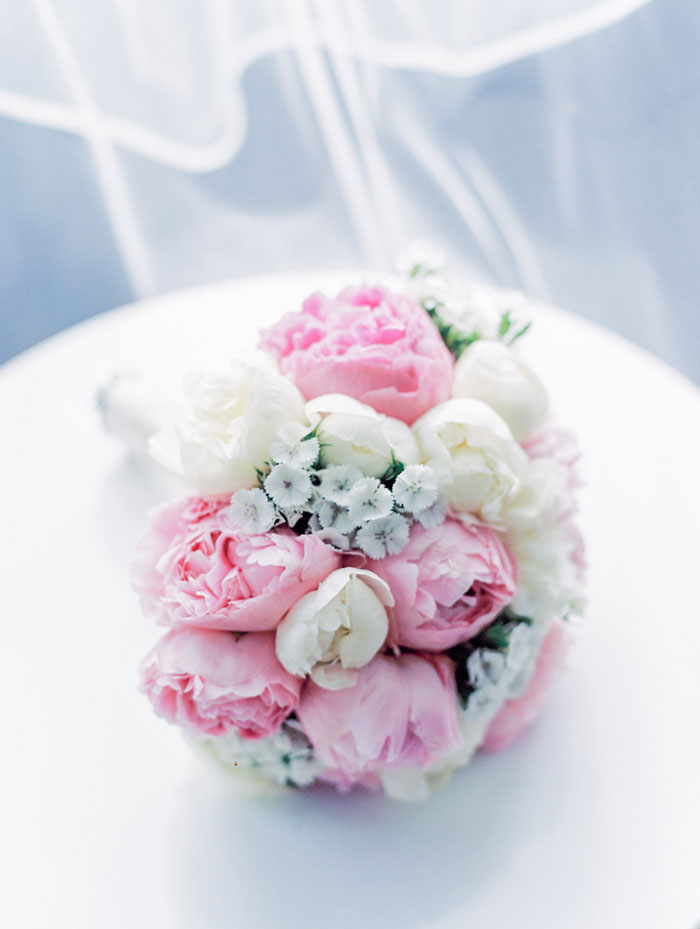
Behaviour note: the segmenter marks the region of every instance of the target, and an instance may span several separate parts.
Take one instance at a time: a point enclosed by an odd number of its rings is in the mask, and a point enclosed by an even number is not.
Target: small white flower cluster
[[[263,533],[284,522],[293,528],[306,519],[306,528],[342,552],[356,547],[375,560],[399,553],[408,542],[410,525],[414,520],[428,528],[444,521],[447,510],[438,490],[436,474],[429,465],[412,464],[407,467],[395,461],[386,474],[380,478],[364,475],[357,466],[350,464],[319,467],[320,444],[316,435],[300,426],[289,426],[278,431],[270,447],[270,471],[261,481],[262,487],[233,493],[227,516],[232,525],[246,533]]]
[[[477,340],[502,340],[510,344],[527,331],[530,322],[521,321],[525,299],[517,291],[507,291],[476,283],[457,285],[444,275],[445,256],[428,242],[418,241],[409,245],[396,264],[397,271],[406,279],[406,292],[429,312],[435,321],[448,347],[458,358],[464,349]]]
[[[480,646],[471,651],[466,660],[466,675],[470,689],[462,716],[461,727],[464,741],[463,748],[465,762],[474,754],[482,742],[490,724],[507,701],[521,696],[525,691],[532,675],[546,629],[542,626],[522,620],[513,619],[513,625],[507,633],[507,643],[504,647]]]
[[[272,735],[261,739],[246,739],[233,732],[223,736],[192,738],[195,742],[225,768],[247,771],[254,777],[258,787],[263,788],[271,782],[278,785],[303,787],[311,784],[321,772],[323,766],[315,757],[313,749],[297,720],[290,718],[284,722],[279,730]]]

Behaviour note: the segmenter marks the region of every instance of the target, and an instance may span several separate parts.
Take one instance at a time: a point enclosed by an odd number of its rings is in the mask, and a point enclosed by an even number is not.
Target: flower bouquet
[[[400,799],[421,799],[478,751],[499,749],[510,743],[536,716],[567,650],[569,617],[579,610],[583,562],[581,538],[575,524],[576,444],[550,417],[546,389],[517,353],[528,324],[515,318],[512,295],[455,287],[433,263],[416,254],[404,263],[405,278],[399,287],[353,286],[332,298],[316,293],[261,334],[262,363],[233,362],[226,372],[193,374],[186,382],[184,410],[149,438],[150,455],[188,480],[193,493],[155,509],[134,561],[133,581],[145,613],[169,629],[141,664],[142,687],[154,709],[239,778],[252,774],[271,784],[304,787],[320,780],[340,788],[380,788]]]

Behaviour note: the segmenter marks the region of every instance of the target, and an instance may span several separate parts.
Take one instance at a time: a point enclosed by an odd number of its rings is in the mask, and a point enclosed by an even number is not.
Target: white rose
[[[504,419],[518,442],[522,442],[537,429],[546,416],[548,404],[547,392],[539,378],[516,354],[513,349],[500,342],[481,339],[475,342],[464,352],[455,365],[453,387],[453,395],[457,397],[473,397],[486,403]]]
[[[482,401],[468,398],[454,398],[435,407],[418,420],[413,426],[423,461],[434,469],[440,490],[454,510],[475,514],[490,522],[499,523],[502,514],[518,492],[521,476],[527,465],[527,456],[517,443],[503,419]]]
[[[317,398],[306,404],[306,413],[313,426],[319,425],[317,433],[321,447],[321,462],[325,466],[350,464],[356,466],[367,476],[380,477],[392,463],[392,457],[406,465],[418,463],[419,457],[417,444],[409,427],[403,422],[378,413],[371,407],[345,395],[329,394]]]
[[[185,392],[188,403],[187,413],[175,426],[174,430],[156,435],[150,443],[151,454],[162,464],[174,470],[179,469],[200,493],[218,495],[257,485],[257,469],[262,469],[268,458],[271,441],[279,429],[290,422],[305,424],[304,401],[299,391],[288,379],[273,371],[236,362],[224,373],[206,373],[189,376],[185,384]]]
[[[332,690],[353,685],[357,676],[352,670],[366,665],[383,645],[387,637],[389,624],[386,608],[394,605],[394,600],[390,589],[386,583],[370,571],[352,568],[342,568],[331,573],[316,590],[302,597],[287,614],[276,629],[276,652],[281,663],[290,673],[301,676],[309,673],[317,684]]]

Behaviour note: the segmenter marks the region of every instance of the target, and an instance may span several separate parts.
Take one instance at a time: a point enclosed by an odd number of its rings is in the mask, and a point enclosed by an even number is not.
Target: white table
[[[129,558],[150,506],[164,495],[164,485],[125,458],[117,442],[102,433],[93,394],[113,369],[129,366],[194,366],[254,344],[254,328],[273,319],[313,287],[335,287],[352,276],[304,275],[243,281],[173,295],[109,313],[46,342],[0,370],[0,474],[3,635],[2,731],[5,751],[0,776],[4,861],[0,917],[2,926],[102,929],[392,927],[530,929],[689,929],[700,920],[700,550],[700,392],[655,359],[601,329],[542,306],[526,348],[585,447],[587,486],[583,513],[591,560],[589,616],[568,675],[542,721],[526,739],[501,756],[481,757],[427,805],[403,806],[373,795],[336,796],[327,792],[296,793],[277,801],[243,798],[191,754],[177,732],[155,717],[135,687],[137,661],[160,632],[143,619],[128,583]]]

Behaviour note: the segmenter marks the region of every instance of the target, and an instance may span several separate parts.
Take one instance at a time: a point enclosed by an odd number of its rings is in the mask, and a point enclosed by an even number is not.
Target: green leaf
[[[512,321],[510,315],[510,311],[506,310],[502,315],[500,321],[498,333],[501,338],[505,336],[510,329],[512,325]]]
[[[391,487],[396,478],[405,468],[404,463],[396,459],[392,449],[392,458],[389,466],[379,479],[381,483],[391,489]]]
[[[465,350],[474,342],[483,337],[477,330],[467,334],[454,325],[447,323],[439,316],[439,308],[440,304],[436,301],[423,301],[423,307],[434,322],[448,350],[458,359]]]
[[[532,325],[531,320],[524,325],[510,339],[509,344],[512,345],[520,338],[528,332]]]

